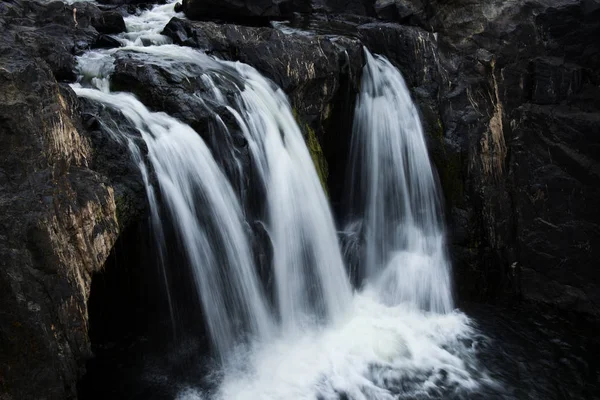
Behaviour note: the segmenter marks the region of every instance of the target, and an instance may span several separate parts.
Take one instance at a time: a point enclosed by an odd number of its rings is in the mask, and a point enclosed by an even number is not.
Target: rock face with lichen
[[[600,215],[592,206],[599,198],[597,169],[600,165],[598,147],[600,92],[599,87],[600,47],[595,39],[600,33],[600,5],[593,1],[554,1],[510,2],[490,1],[474,4],[468,2],[448,3],[439,1],[424,6],[419,15],[424,25],[436,33],[437,50],[432,54],[438,66],[438,107],[443,133],[443,151],[453,156],[448,161],[452,171],[456,168],[453,159],[458,158],[461,180],[444,181],[445,163],[438,166],[450,205],[452,224],[463,236],[454,231],[454,254],[458,268],[457,282],[459,295],[484,299],[519,298],[598,316],[598,287],[600,276],[592,266],[600,248]]]
[[[74,78],[75,53],[93,47],[101,35],[95,27],[105,27],[106,14],[90,4],[78,5],[76,28],[72,8],[60,2],[45,4],[32,2],[10,1],[0,4],[0,324],[0,396],[1,400],[32,399],[63,399],[76,397],[76,381],[83,371],[84,361],[91,356],[88,328],[87,302],[92,274],[101,269],[119,234],[115,188],[109,178],[95,168],[97,152],[89,133],[82,124],[79,101],[71,89],[59,81]]]
[[[77,109],[77,99],[69,89],[58,84],[47,65],[34,59],[21,63],[3,62],[0,71],[0,199],[0,302],[2,309],[0,316],[0,389],[14,398],[33,398],[32,394],[45,394],[47,399],[60,399],[75,394],[74,385],[79,375],[82,361],[90,355],[87,334],[87,311],[86,304],[93,272],[101,268],[118,235],[114,191],[105,178],[88,167],[93,154],[89,141],[82,132]]]

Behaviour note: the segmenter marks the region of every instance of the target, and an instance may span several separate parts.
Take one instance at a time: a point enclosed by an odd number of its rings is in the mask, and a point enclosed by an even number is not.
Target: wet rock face
[[[361,8],[349,1],[344,12],[332,1],[312,1],[311,17],[299,27],[320,33],[313,39],[332,32],[358,38],[372,51],[386,56],[401,69],[420,109],[430,149],[446,199],[457,290],[460,298],[494,301],[528,300],[600,316],[596,294],[600,279],[593,267],[600,240],[600,217],[591,205],[600,201],[596,187],[599,157],[596,119],[600,109],[599,62],[600,7],[597,2],[556,0],[531,2],[412,0],[377,0]],[[172,21],[170,35],[177,43],[207,49],[225,57],[250,63],[283,87],[299,110],[302,103],[323,104],[324,92],[297,89],[313,82],[307,75],[286,74],[272,59],[313,60],[317,70],[329,60],[303,50],[298,38],[285,39],[265,28],[261,29]],[[344,157],[335,155],[334,147],[343,151],[349,133],[347,120],[342,135],[322,127],[319,136],[332,171],[329,182],[333,203],[341,197]],[[307,115],[322,115],[327,108],[317,107]],[[334,17],[334,13],[354,14],[359,16]],[[374,15],[385,22],[363,20]],[[286,50],[293,44],[299,51]],[[291,65],[291,71],[303,71]]]
[[[0,283],[0,398],[5,399],[62,399],[75,397],[75,384],[82,372],[84,359],[91,356],[88,335],[87,302],[92,274],[101,269],[119,233],[114,188],[107,177],[93,168],[96,152],[88,133],[81,123],[79,101],[69,87],[57,81],[73,79],[74,55],[93,45],[99,33],[93,26],[102,26],[99,18],[103,13],[91,4],[78,4],[74,20],[73,7],[57,2],[46,4],[18,1],[0,3]]]
[[[432,1],[423,3],[416,13],[421,20],[419,25],[436,33],[435,38],[417,37],[406,29],[376,25],[362,33],[369,47],[390,57],[400,68],[414,90],[414,96],[421,108],[426,129],[430,134],[430,145],[448,204],[458,297],[492,301],[523,299],[599,316],[597,297],[600,276],[593,266],[600,243],[600,216],[591,204],[598,203],[597,172],[599,164],[597,115],[599,111],[598,75],[600,48],[596,40],[600,31],[600,8],[596,2],[583,1],[511,2],[488,1],[481,3]],[[394,41],[388,31],[407,30]],[[414,7],[418,1],[400,2]]]
[[[118,33],[125,30],[123,17],[115,11],[101,11],[95,5],[86,2],[69,5],[59,1],[47,3],[40,3],[32,1],[13,0],[2,3],[0,10],[0,47],[16,54],[25,54],[41,58],[48,64],[57,80],[62,81],[75,81],[75,56],[95,46],[99,38],[99,33]],[[18,57],[10,60],[14,65],[20,62]]]
[[[577,4],[556,2],[549,7],[542,3],[503,12],[492,25],[492,32],[479,34],[484,41],[488,35],[497,40],[486,48],[495,55],[487,66],[489,93],[494,93],[485,113],[491,115],[484,139],[471,144],[475,157],[471,156],[469,166],[473,172],[473,187],[482,203],[481,230],[489,245],[490,256],[504,282],[497,290],[515,294],[527,300],[542,301],[561,307],[599,316],[597,290],[589,290],[600,285],[600,274],[592,267],[600,244],[600,215],[589,207],[598,201],[597,177],[600,155],[597,150],[597,126],[592,122],[598,118],[600,93],[597,86],[600,55],[600,46],[589,39],[600,32],[600,10],[588,10],[586,1]],[[510,19],[517,21],[512,27],[505,22]],[[486,103],[476,95],[475,104]]]
[[[309,12],[311,8],[310,5],[310,0],[255,0],[251,1],[239,0],[183,0],[182,5],[182,9],[188,18],[198,20],[205,20],[218,19],[232,22],[239,21],[244,23],[265,24],[272,20],[278,20],[288,18],[295,12]]]
[[[218,20],[249,25],[267,25],[269,21],[290,19],[296,14],[302,14],[321,13],[375,16],[375,7],[372,0],[182,0],[182,10],[189,19],[202,21],[211,20]]]
[[[89,355],[86,303],[92,273],[101,268],[117,236],[116,208],[113,190],[102,176],[89,168],[89,160],[94,156],[89,142],[82,132],[76,111],[77,99],[71,90],[57,84],[48,66],[33,60],[10,69],[0,69],[0,144],[3,150],[0,156],[0,257],[2,261],[0,272],[0,300],[3,311],[0,317],[0,368],[3,379],[2,390],[15,398],[33,398],[43,392],[48,399],[61,399],[74,394],[76,380],[81,372],[82,360]]]

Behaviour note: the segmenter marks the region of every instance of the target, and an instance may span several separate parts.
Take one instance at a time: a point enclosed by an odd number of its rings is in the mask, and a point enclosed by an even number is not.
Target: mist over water
[[[465,315],[452,310],[448,262],[445,253],[443,220],[434,178],[418,114],[399,71],[384,59],[365,52],[367,59],[355,116],[348,193],[348,228],[356,232],[362,285],[353,290],[347,273],[330,208],[308,150],[284,92],[249,65],[222,61],[189,48],[174,46],[159,32],[174,14],[172,3],[126,18],[128,33],[117,36],[125,48],[89,52],[79,58],[80,84],[72,86],[78,95],[116,109],[137,128],[148,148],[148,166],[134,145],[129,147],[144,176],[155,237],[166,268],[185,268],[169,258],[164,232],[167,227],[175,233],[186,263],[190,268],[219,367],[210,391],[191,387],[180,392],[178,399],[387,399],[436,397],[472,391],[488,379],[478,368],[471,339],[476,333]],[[130,93],[111,93],[110,82],[114,58],[121,52],[130,52],[138,62],[152,63],[182,77],[193,72],[186,65],[202,66],[202,81],[210,90],[195,94],[207,104],[216,104],[228,111],[247,142],[252,163],[246,167],[235,152],[215,153],[190,126],[164,113],[152,112]],[[264,225],[272,255],[267,270],[273,278],[273,297],[256,273],[266,266],[257,264],[249,226]],[[238,177],[254,173],[258,210],[247,210],[248,194],[239,188]],[[232,140],[223,114],[213,113],[224,140]],[[148,177],[149,166],[156,176],[156,189]],[[126,140],[117,128],[111,132],[116,140]],[[224,171],[223,165],[230,165],[233,171]]]

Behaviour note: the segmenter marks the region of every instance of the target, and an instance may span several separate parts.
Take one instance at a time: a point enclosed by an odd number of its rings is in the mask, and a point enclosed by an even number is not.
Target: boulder
[[[105,48],[107,49],[121,47],[121,42],[120,42],[112,37],[111,36],[102,34],[103,35],[99,35],[95,42],[93,43],[92,47],[95,48]]]
[[[99,32],[103,34],[116,34],[127,31],[123,17],[119,12],[115,11],[105,11],[100,13],[93,18],[91,22],[93,27]]]
[[[424,16],[424,2],[420,0],[376,0],[374,6],[377,17],[384,20],[395,21],[405,23],[412,25],[418,25]]]

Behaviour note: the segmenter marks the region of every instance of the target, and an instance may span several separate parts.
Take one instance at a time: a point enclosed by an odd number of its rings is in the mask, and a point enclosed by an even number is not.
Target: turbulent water
[[[284,93],[250,66],[218,60],[191,49],[174,46],[159,32],[175,13],[170,3],[125,19],[128,32],[117,37],[125,47],[91,52],[79,57],[80,83],[73,86],[78,95],[120,111],[137,129],[146,143],[150,165],[146,166],[135,144],[116,128],[111,131],[115,140],[126,140],[144,175],[156,240],[166,268],[184,268],[170,261],[164,232],[167,227],[174,232],[194,279],[205,322],[219,362],[217,384],[207,391],[196,388],[182,389],[179,399],[378,399],[417,398],[469,392],[488,380],[478,369],[470,339],[475,334],[466,316],[452,309],[444,236],[434,178],[417,112],[399,72],[382,58],[368,55],[355,117],[351,176],[357,184],[349,192],[352,225],[366,248],[360,259],[364,285],[353,291],[345,267],[329,205],[301,133]],[[247,167],[231,153],[228,160],[219,159],[192,128],[164,113],[151,112],[131,94],[109,91],[114,58],[120,52],[135,52],[138,61],[160,65],[173,74],[188,75],[187,64],[203,67],[202,81],[212,90],[196,94],[228,111],[247,140],[252,164]],[[258,223],[265,227],[272,253],[269,272],[274,278],[274,301],[256,274],[263,266],[257,264],[248,227]],[[244,191],[236,190],[237,182],[222,167],[225,161],[233,164],[239,176],[254,173],[263,210],[248,212]],[[217,112],[213,118],[221,124],[224,137],[230,133]],[[148,175],[149,166],[155,172],[158,188],[154,188]],[[223,81],[234,96],[222,92]]]

